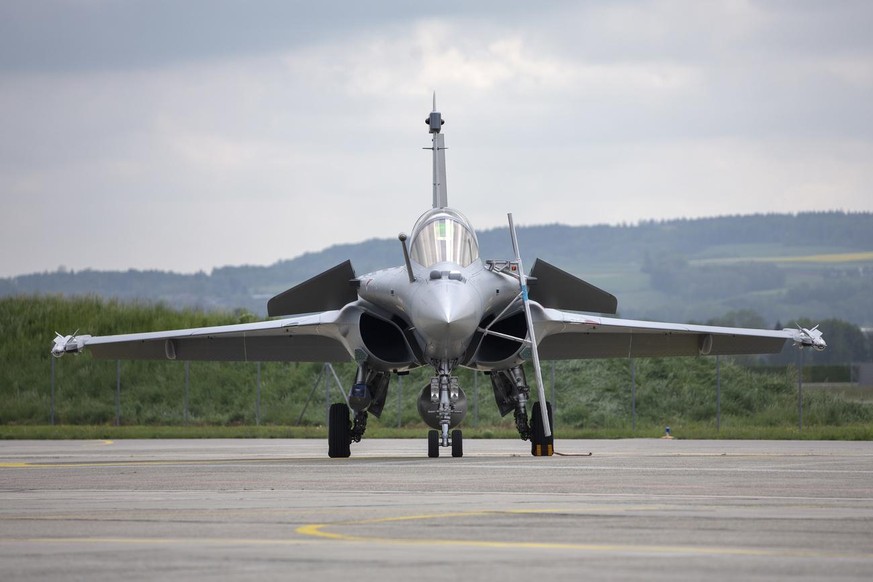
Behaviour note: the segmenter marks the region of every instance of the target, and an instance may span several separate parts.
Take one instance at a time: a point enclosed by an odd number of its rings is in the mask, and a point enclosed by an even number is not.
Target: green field
[[[323,426],[291,427],[269,426],[155,426],[26,425],[0,425],[0,439],[61,440],[73,439],[96,440],[145,439],[257,438],[284,439],[327,439],[327,429]],[[859,440],[873,440],[873,427],[868,423],[839,426],[813,426],[800,429],[796,426],[768,427],[747,426],[717,428],[710,423],[690,423],[670,427],[673,438],[680,439]],[[635,430],[628,428],[593,429],[565,428],[555,425],[555,435],[558,443],[564,439],[662,438],[665,434],[664,427],[658,426],[639,427]],[[423,426],[396,428],[374,425],[368,428],[366,438],[425,438],[427,428]],[[519,439],[514,429],[504,427],[470,427],[463,424],[464,439]]]
[[[251,316],[244,313],[222,314],[171,310],[162,306],[126,304],[96,299],[15,298],[0,300],[0,319],[4,331],[0,351],[0,427],[5,438],[148,438],[166,436],[220,436],[298,438],[323,435],[326,405],[341,398],[333,380],[315,384],[323,369],[321,364],[192,362],[188,365],[178,361],[124,362],[97,360],[86,354],[54,360],[48,355],[52,329],[70,330],[81,324],[94,334],[232,323]],[[720,409],[716,403],[716,358],[686,358],[544,362],[546,395],[554,402],[557,433],[566,438],[607,438],[660,435],[668,425],[679,438],[856,438],[870,438],[868,427],[873,423],[873,402],[869,390],[843,384],[807,385],[803,395],[804,434],[797,434],[797,367],[791,364],[759,370],[745,366],[744,360],[720,359]],[[418,394],[429,381],[430,369],[420,369],[402,378],[393,378],[382,418],[370,418],[368,436],[420,436],[426,431],[415,409]],[[457,373],[469,401],[464,427],[472,437],[514,437],[512,415],[501,419],[494,404],[489,377],[463,369]],[[348,363],[334,366],[342,387],[347,390],[353,381],[355,366]],[[826,367],[822,379],[835,379],[842,368]],[[716,431],[716,413],[721,413],[720,431]]]

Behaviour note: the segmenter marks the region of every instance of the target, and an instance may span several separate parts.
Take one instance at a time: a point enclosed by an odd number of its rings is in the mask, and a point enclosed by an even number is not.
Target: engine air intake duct
[[[527,325],[523,311],[502,318],[491,326],[490,330],[520,339],[516,341],[486,333],[480,343],[478,350],[478,360],[485,362],[498,362],[513,357],[522,347],[522,341],[527,337]],[[486,329],[490,322],[490,317],[483,320],[481,327]]]
[[[375,357],[385,362],[403,364],[410,362],[415,359],[411,352],[401,329],[394,323],[374,316],[368,313],[362,313],[360,320],[360,334],[366,349]]]

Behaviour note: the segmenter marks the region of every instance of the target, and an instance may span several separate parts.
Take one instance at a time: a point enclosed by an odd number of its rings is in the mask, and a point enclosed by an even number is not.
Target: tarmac
[[[425,438],[414,440],[366,440],[353,446],[351,459],[327,459],[327,442],[316,440],[0,441],[0,570],[3,580],[151,580],[155,579],[276,580],[525,580],[634,579],[657,580],[873,580],[873,442],[624,440],[557,440],[555,457],[531,457],[529,443],[513,440],[466,440],[464,458],[427,459]]]

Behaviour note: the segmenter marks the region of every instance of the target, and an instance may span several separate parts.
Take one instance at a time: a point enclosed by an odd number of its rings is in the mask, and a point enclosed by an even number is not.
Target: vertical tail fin
[[[429,131],[432,135],[432,148],[426,148],[433,150],[433,208],[444,208],[448,206],[446,184],[445,145],[444,135],[441,132],[441,127],[445,122],[442,118],[440,113],[436,110],[436,97],[434,91],[433,102],[433,110],[425,121],[429,127]]]

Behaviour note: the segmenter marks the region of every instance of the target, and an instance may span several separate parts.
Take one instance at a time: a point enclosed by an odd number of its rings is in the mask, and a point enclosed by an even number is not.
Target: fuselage
[[[409,276],[405,266],[388,269],[363,276],[358,291],[361,298],[395,315],[407,325],[425,361],[420,363],[450,362],[454,365],[466,363],[473,356],[476,346],[471,344],[482,335],[477,333],[483,322],[500,314],[518,295],[518,281],[512,277],[487,267],[479,256],[478,242],[469,221],[454,209],[440,208],[428,211],[417,221],[411,237],[410,252],[413,280]]]

